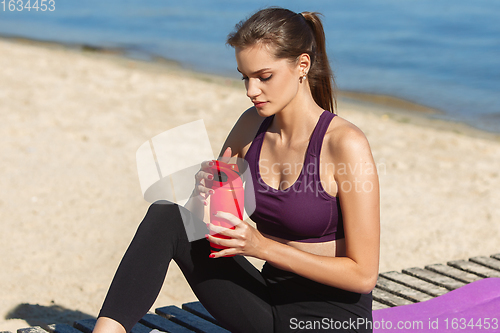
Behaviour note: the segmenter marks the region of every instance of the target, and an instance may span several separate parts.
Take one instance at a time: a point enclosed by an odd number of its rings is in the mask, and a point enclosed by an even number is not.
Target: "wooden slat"
[[[391,272],[382,273],[379,275],[390,280],[394,281],[398,283],[417,290],[432,296],[435,297],[442,295],[448,292],[448,289],[435,285],[415,277],[394,271],[389,271]]]
[[[75,321],[73,327],[85,333],[92,333],[96,323],[96,319],[84,319],[76,321]]]
[[[374,300],[381,303],[385,304],[391,307],[404,305],[413,304],[414,302],[398,296],[392,293],[386,291],[377,287],[373,289],[372,294]]]
[[[17,330],[17,333],[47,333],[47,331],[43,329],[39,326],[35,326],[33,327],[32,327],[20,329]]]
[[[500,271],[500,259],[495,259],[491,257],[481,256],[477,256],[479,257],[473,257],[469,259],[469,260],[473,262],[490,268],[495,270]]]
[[[377,282],[377,287],[407,299],[414,302],[419,302],[428,300],[433,298],[431,296],[422,292],[406,286],[385,278],[383,276],[379,276]]]
[[[152,329],[140,323],[136,323],[130,332],[133,333],[150,333]]]
[[[429,265],[424,267],[427,269],[439,273],[465,283],[471,283],[478,280],[482,279],[481,277],[464,271],[447,265],[437,264]]]
[[[372,308],[373,310],[377,310],[391,307],[387,305],[379,302],[375,300],[373,300],[372,304]]]
[[[169,333],[193,333],[193,331],[185,327],[175,323],[161,316],[153,314],[146,314],[140,321],[140,323],[148,327]]]
[[[220,326],[220,325],[216,319],[208,312],[200,302],[189,302],[191,303],[186,303],[182,304],[182,309],[183,309],[196,315],[215,324]]]
[[[75,322],[73,326],[84,333],[92,333],[93,330],[95,326],[97,320],[95,319],[84,319],[76,321]],[[151,332],[151,328],[149,328],[143,325],[144,324],[137,323],[132,329],[130,332],[133,333],[149,333]]]
[[[425,269],[417,267],[410,268],[401,270],[405,274],[410,275],[428,282],[445,288],[448,290],[453,290],[461,287],[465,285],[465,283],[439,273]]]
[[[165,306],[167,307],[157,308],[155,312],[160,315],[165,317],[170,320],[180,325],[184,326],[193,331],[201,333],[223,333],[221,332],[229,333],[229,331],[213,323],[199,317],[187,311],[181,309],[175,306]]]
[[[500,253],[496,253],[498,254],[491,255],[490,257],[495,259],[500,260]]]
[[[455,261],[451,261],[447,263],[448,265],[465,271],[485,278],[496,277],[500,277],[500,272],[473,262],[464,260],[457,260]]]
[[[45,328],[51,333],[82,333],[81,331],[69,325],[65,324],[51,324],[53,325],[49,325]]]

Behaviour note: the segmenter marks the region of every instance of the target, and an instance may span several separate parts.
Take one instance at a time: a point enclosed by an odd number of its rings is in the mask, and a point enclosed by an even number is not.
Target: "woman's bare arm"
[[[244,157],[257,132],[260,125],[264,119],[263,117],[259,116],[254,106],[243,112],[229,133],[221,149],[219,156],[221,156],[229,146],[232,150],[232,157],[236,157],[240,159],[244,159]]]

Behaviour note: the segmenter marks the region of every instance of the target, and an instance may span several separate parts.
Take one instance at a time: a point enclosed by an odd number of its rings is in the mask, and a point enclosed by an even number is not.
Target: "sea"
[[[259,9],[271,6],[285,7],[297,12],[312,11],[321,12],[327,40],[327,49],[338,87],[342,90],[394,96],[442,111],[430,116],[447,120],[462,122],[485,131],[500,133],[500,0],[311,0],[307,1],[289,0],[264,1],[214,0],[106,0],[0,0],[0,35],[8,37],[21,37],[38,40],[122,50],[127,57],[150,61],[159,57],[174,60],[186,69],[238,78],[233,50],[225,44],[226,37],[236,24]]]

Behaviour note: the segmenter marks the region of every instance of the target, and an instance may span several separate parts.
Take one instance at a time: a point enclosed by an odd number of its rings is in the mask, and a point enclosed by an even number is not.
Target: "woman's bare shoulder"
[[[333,155],[334,158],[337,157],[354,154],[365,154],[369,153],[371,156],[371,151],[368,140],[363,131],[354,124],[342,117],[337,115],[330,124],[326,134],[326,141],[329,152]]]
[[[255,107],[251,107],[242,113],[228,135],[221,150],[220,156],[225,151],[227,147],[231,147],[232,152],[232,156],[236,156],[244,159],[244,157],[258,130],[264,118],[259,115]]]

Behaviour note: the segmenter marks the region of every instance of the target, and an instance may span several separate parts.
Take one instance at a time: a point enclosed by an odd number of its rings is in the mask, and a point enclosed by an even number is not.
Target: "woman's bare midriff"
[[[309,243],[294,241],[287,240],[265,234],[262,235],[265,237],[298,249],[312,254],[331,257],[346,257],[345,242],[345,238],[325,242],[315,243]]]

